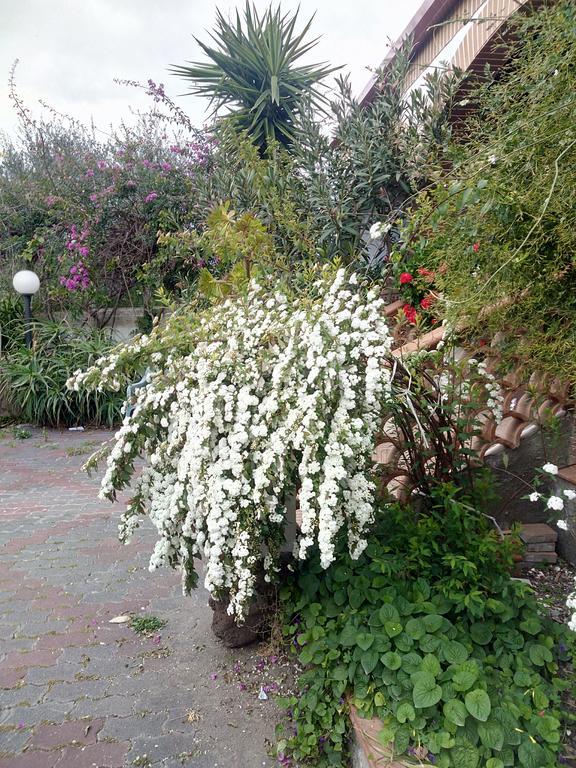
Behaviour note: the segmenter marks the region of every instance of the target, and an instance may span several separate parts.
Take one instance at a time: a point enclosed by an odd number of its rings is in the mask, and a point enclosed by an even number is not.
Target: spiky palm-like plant
[[[210,36],[215,44],[213,48],[195,38],[211,62],[191,62],[185,66],[173,66],[170,71],[192,82],[190,93],[209,97],[216,113],[223,106],[230,110],[229,117],[239,129],[247,132],[262,152],[272,140],[288,147],[294,140],[294,129],[305,104],[321,105],[327,101],[316,85],[337,68],[329,68],[324,63],[296,66],[296,62],[316,45],[318,38],[304,41],[313,19],[311,18],[300,33],[295,33],[298,11],[291,15],[282,13],[279,7],[273,9],[271,5],[260,17],[255,7],[247,1],[242,18],[237,10],[235,22],[226,19],[218,8],[216,29]]]

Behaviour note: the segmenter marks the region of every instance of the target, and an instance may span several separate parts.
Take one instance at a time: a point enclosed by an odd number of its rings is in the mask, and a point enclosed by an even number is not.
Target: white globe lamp
[[[13,286],[16,292],[22,296],[24,305],[25,329],[25,334],[26,346],[32,348],[32,339],[31,322],[32,318],[31,309],[31,304],[32,296],[40,289],[40,281],[36,273],[30,270],[21,270],[14,275],[13,280]]]

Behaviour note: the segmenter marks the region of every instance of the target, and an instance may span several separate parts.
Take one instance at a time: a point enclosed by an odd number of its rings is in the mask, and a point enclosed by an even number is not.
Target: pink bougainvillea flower
[[[94,170],[92,169],[87,169],[86,174],[85,173],[86,178],[90,178],[94,176]]]
[[[421,267],[417,269],[418,274],[422,276],[425,276],[430,277],[434,276],[434,272],[424,267]]]
[[[144,202],[147,203],[154,201],[158,196],[158,193],[152,191],[145,196]]]
[[[399,281],[401,285],[410,283],[413,279],[413,275],[408,272],[402,272],[400,276]]]
[[[474,252],[478,252],[480,249],[480,244],[479,242],[475,242],[473,245],[473,250]]]
[[[404,314],[409,323],[414,324],[416,323],[417,316],[417,312],[415,308],[411,304],[405,303],[402,308]]]

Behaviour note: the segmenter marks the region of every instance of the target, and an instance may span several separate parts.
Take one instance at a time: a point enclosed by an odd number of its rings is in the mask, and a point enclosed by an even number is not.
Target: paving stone
[[[8,757],[0,758],[0,768],[54,768],[61,755],[58,751],[51,753],[42,752],[27,752],[21,755],[13,755]],[[62,768],[65,768],[65,764],[61,764]],[[69,767],[72,768],[72,763]]]
[[[201,742],[193,731],[189,734],[183,734],[177,733],[169,735],[151,736],[137,736],[132,739],[132,747],[127,756],[127,763],[133,762],[138,756],[147,755],[148,759],[154,764],[168,757],[176,758],[180,754],[188,752],[193,753],[198,753],[201,749]]]
[[[50,667],[34,667],[27,670],[25,680],[28,683],[35,685],[44,685],[56,682],[75,682],[75,675],[79,673],[79,668],[75,666],[64,664],[57,664]]]
[[[44,697],[44,702],[56,701],[67,702],[74,702],[83,698],[96,698],[104,694],[108,686],[108,680],[79,680],[81,681],[58,683],[51,687]]]
[[[0,698],[2,706],[8,708],[22,706],[32,706],[38,704],[46,694],[47,688],[43,686],[25,685],[7,690],[2,691]]]
[[[22,751],[25,746],[30,739],[31,732],[30,729],[16,727],[9,731],[3,730],[0,734],[0,757],[6,756],[6,753],[14,753]]]
[[[130,714],[127,716],[110,716],[106,718],[104,725],[99,735],[99,740],[102,741],[109,739],[119,741],[129,740],[133,739],[135,735],[145,733],[154,734],[158,734],[162,733],[162,727],[166,717],[165,713],[148,713],[143,716]]]
[[[130,747],[129,743],[126,742],[122,743],[99,743],[85,747],[70,747],[63,750],[60,760],[55,765],[59,768],[123,768],[125,757]]]
[[[82,746],[96,743],[97,736],[104,723],[103,719],[92,720],[87,719],[69,721],[56,725],[41,725],[35,728],[30,743],[30,747],[36,749],[51,749],[72,744]]]
[[[13,651],[6,654],[5,658],[0,661],[0,670],[39,666],[50,666],[56,663],[60,653],[54,650],[40,650],[36,651],[31,651],[27,653],[23,652]]]
[[[132,545],[125,547],[116,541],[119,512],[97,499],[98,481],[79,472],[86,456],[66,456],[66,448],[80,444],[74,433],[52,433],[49,438],[58,450],[35,446],[33,441],[23,441],[7,452],[0,436],[1,469],[0,488],[0,681],[19,686],[23,679],[28,697],[45,696],[34,706],[17,706],[20,688],[0,689],[0,703],[6,692],[10,706],[0,708],[0,724],[14,728],[0,732],[0,740],[9,733],[11,756],[0,768],[55,768],[78,768],[110,765],[131,768],[132,740],[141,739],[139,746],[154,753],[154,767],[229,768],[260,768],[267,764],[265,738],[272,739],[277,710],[271,700],[254,715],[238,700],[236,689],[212,685],[208,675],[231,657],[210,634],[211,613],[207,607],[207,594],[201,586],[190,598],[181,598],[179,574],[166,570],[150,575],[147,564],[157,535],[152,525],[145,519]],[[96,742],[83,746],[36,750],[27,745],[35,728],[40,735],[78,727],[67,724],[87,717],[104,721]],[[156,646],[124,625],[110,625],[108,620],[121,613],[154,614],[168,621],[161,640],[174,652],[167,658],[155,657]],[[185,716],[189,707],[201,711],[200,722],[188,723]],[[92,432],[90,440],[109,439],[109,432]],[[222,724],[222,712],[239,727],[229,728]],[[247,649],[242,659],[254,659],[258,651]],[[84,647],[86,636],[96,643]]]
[[[71,709],[71,715],[75,717],[96,716],[110,717],[108,716],[122,717],[132,715],[140,701],[134,697],[116,695],[118,696],[107,696],[95,699],[83,699],[74,703]]]
[[[8,669],[4,670],[0,670],[0,688],[10,689],[19,684],[26,674],[26,670],[22,669]]]
[[[37,704],[33,706],[2,708],[0,711],[0,725],[11,725],[16,727],[20,724],[27,727],[34,726],[44,722],[56,723],[64,720],[71,708],[71,705],[54,702],[48,704]]]

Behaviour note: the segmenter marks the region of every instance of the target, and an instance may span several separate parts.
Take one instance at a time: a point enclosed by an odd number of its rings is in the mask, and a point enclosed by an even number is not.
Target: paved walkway
[[[165,569],[151,574],[146,567],[155,537],[149,524],[136,533],[133,543],[124,547],[115,539],[120,508],[97,500],[97,478],[90,479],[79,470],[90,451],[110,435],[103,432],[65,433],[34,431],[30,439],[17,439],[6,429],[0,439],[0,768],[120,768],[126,766],[190,766],[194,768],[258,768],[275,764],[267,755],[266,739],[271,739],[278,714],[273,695],[277,683],[271,683],[267,701],[258,700],[259,684],[278,673],[276,657],[265,656],[262,648],[227,652],[210,633],[211,614],[203,588],[188,598],[182,598],[178,574]],[[150,637],[139,636],[126,624],[109,624],[111,618],[128,612],[138,615],[155,615],[167,621],[166,627]]]

